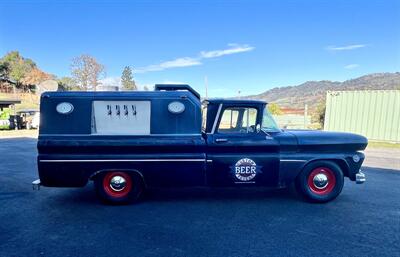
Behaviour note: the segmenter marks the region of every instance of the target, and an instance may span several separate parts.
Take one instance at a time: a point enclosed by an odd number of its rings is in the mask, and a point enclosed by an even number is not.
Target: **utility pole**
[[[308,110],[308,106],[309,105],[305,104],[304,111],[304,129],[307,129],[307,124],[308,126],[307,122]]]

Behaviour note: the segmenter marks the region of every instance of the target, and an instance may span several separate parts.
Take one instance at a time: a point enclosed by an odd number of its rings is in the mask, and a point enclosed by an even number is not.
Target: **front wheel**
[[[343,173],[341,169],[336,163],[329,161],[316,161],[306,166],[296,179],[296,188],[299,193],[305,198],[310,201],[315,202],[321,203],[330,201],[334,199],[341,193],[344,183],[344,178]]]
[[[97,193],[100,198],[104,201],[108,203],[115,204],[122,204],[137,201],[143,191],[143,184],[141,179],[136,174],[132,174],[127,172],[117,171],[112,171],[108,172],[104,172],[96,176],[94,182]]]

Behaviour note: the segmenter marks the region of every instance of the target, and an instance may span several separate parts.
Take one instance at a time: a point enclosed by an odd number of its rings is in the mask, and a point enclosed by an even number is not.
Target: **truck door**
[[[220,186],[241,185],[245,184],[250,185],[277,186],[279,178],[279,143],[271,136],[260,130],[260,121],[262,117],[262,107],[249,107],[225,106],[221,108],[220,116],[216,118],[216,125],[211,133],[207,135],[208,152],[207,155],[207,181],[209,185]]]

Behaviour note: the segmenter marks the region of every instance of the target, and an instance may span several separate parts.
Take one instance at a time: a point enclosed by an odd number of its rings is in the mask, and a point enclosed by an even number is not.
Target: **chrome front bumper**
[[[366,181],[366,177],[365,174],[360,171],[357,173],[356,174],[356,182],[357,184],[361,184],[365,182]]]

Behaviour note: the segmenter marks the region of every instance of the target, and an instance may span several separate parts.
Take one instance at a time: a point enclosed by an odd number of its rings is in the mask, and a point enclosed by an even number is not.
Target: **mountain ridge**
[[[384,73],[375,73],[364,75],[360,77],[343,81],[344,82],[326,80],[316,81],[307,81],[299,85],[293,86],[276,87],[256,95],[244,96],[240,98],[263,100],[269,102],[273,102],[284,108],[304,108],[305,103],[312,109],[316,107],[321,102],[325,100],[327,90],[328,91],[337,91],[360,90],[387,90],[400,89],[400,72],[389,73],[388,71]]]

